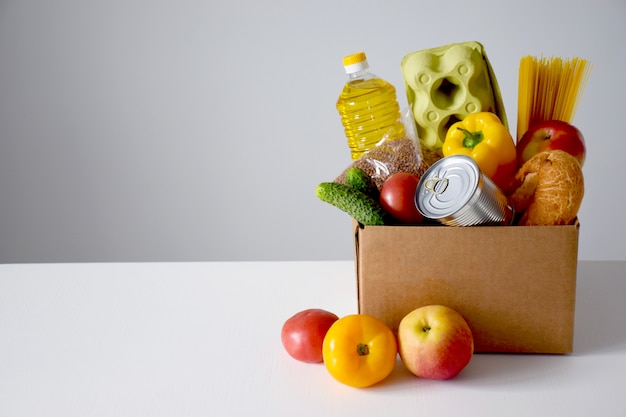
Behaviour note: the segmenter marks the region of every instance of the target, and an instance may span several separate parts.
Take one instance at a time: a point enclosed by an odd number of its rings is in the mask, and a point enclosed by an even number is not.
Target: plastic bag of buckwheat
[[[434,151],[427,150],[423,151],[419,145],[419,141],[415,131],[415,126],[410,109],[403,112],[403,121],[406,133],[405,138],[399,139],[390,139],[386,136],[375,146],[358,159],[352,162],[334,181],[340,183],[345,183],[345,171],[351,167],[358,167],[370,176],[376,185],[380,189],[384,181],[393,174],[399,172],[406,172],[421,177],[431,164],[442,157]]]

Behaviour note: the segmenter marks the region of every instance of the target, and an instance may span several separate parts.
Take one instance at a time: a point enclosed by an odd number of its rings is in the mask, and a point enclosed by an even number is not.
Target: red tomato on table
[[[323,361],[322,348],[324,338],[328,330],[334,322],[338,320],[338,316],[333,313],[320,309],[308,309],[298,313],[286,320],[281,331],[281,337],[282,343],[287,352],[295,359],[300,361],[312,363],[318,363]]]

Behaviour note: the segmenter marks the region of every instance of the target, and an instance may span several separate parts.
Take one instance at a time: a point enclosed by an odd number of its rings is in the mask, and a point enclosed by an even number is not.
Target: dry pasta
[[[575,115],[592,67],[591,63],[586,60],[576,57],[569,59],[563,59],[559,57],[541,58],[526,56],[520,60],[518,87],[518,102],[517,135],[518,140],[534,123],[556,119],[571,123]]]

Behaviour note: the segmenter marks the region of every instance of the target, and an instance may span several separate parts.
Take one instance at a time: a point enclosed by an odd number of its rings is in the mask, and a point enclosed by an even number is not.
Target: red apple
[[[532,125],[522,136],[516,145],[518,162],[518,167],[520,167],[527,161],[535,155],[543,151],[556,150],[562,150],[569,153],[577,159],[582,167],[586,156],[586,148],[583,134],[574,126],[566,122],[558,120],[550,120]]]
[[[318,363],[323,361],[322,348],[324,338],[328,330],[334,322],[338,320],[338,316],[331,312],[321,309],[307,309],[297,313],[285,321],[281,330],[281,340],[284,347],[288,354],[297,360],[310,363]]]
[[[431,305],[418,308],[407,314],[400,322],[398,332],[399,353],[403,363],[408,370],[417,376],[425,379],[446,380],[454,377],[465,368],[472,358],[474,350],[474,343],[472,333],[465,319],[456,311],[448,307],[440,305]]]

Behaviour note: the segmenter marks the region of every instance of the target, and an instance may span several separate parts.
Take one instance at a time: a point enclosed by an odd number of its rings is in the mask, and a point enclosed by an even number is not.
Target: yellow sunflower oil
[[[393,85],[370,72],[366,56],[364,51],[344,57],[343,62],[348,79],[338,99],[336,106],[341,117],[353,161],[357,159],[383,139],[396,139],[405,137],[404,127],[401,121],[400,108],[397,99],[396,90]]]

